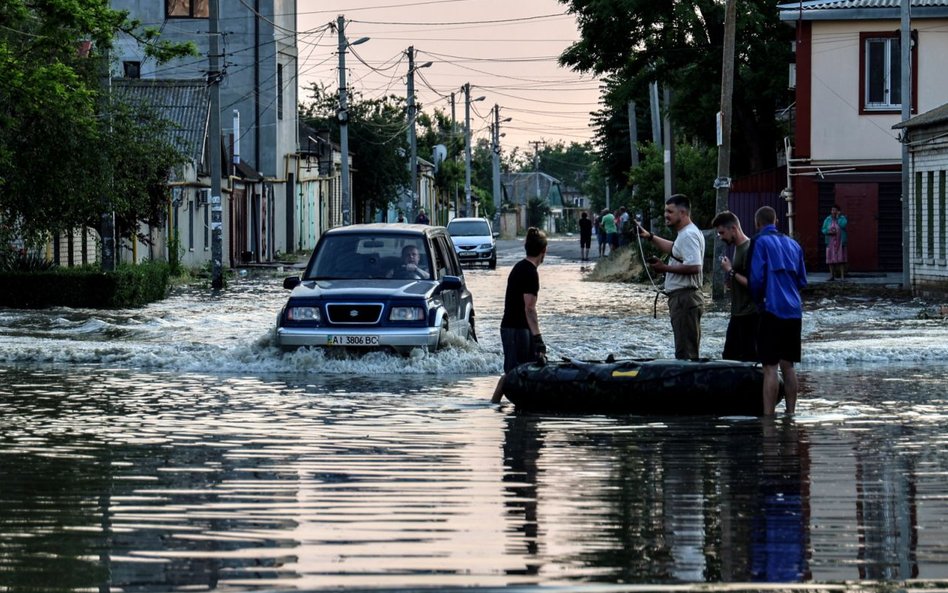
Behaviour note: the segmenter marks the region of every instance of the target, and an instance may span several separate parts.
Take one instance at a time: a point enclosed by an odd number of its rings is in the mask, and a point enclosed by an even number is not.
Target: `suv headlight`
[[[396,306],[391,309],[389,317],[389,321],[415,321],[424,320],[426,316],[423,308],[415,306]]]
[[[479,249],[490,249],[494,246],[492,244],[488,243],[486,244],[481,244],[479,247]]]
[[[294,306],[287,309],[287,319],[291,321],[310,321],[321,322],[321,314],[318,306]]]

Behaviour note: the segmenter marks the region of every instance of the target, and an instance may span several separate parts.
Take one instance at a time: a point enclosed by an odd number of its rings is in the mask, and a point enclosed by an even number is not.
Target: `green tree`
[[[411,183],[407,163],[408,148],[407,137],[407,119],[404,99],[393,95],[377,99],[364,99],[358,94],[353,94],[348,103],[349,120],[348,124],[349,144],[353,165],[352,194],[354,221],[359,222],[372,218],[379,211],[384,210],[398,201],[400,192]],[[315,129],[330,129],[333,138],[339,138],[339,125],[336,117],[339,95],[315,84],[312,88],[313,101],[301,107],[301,120]]]
[[[640,109],[640,130],[648,130],[648,84],[654,80],[674,90],[670,112],[677,132],[692,140],[715,146],[715,113],[719,110],[724,6],[723,0],[672,0],[664,3],[651,0],[560,0],[577,19],[582,37],[560,56],[561,63],[578,71],[605,76],[604,109],[596,114],[599,150],[609,159],[612,172],[627,170],[629,161],[627,101],[635,100]],[[785,78],[793,31],[779,22],[777,4],[768,0],[743,0],[738,12],[734,102],[734,140],[731,172],[738,174],[774,167],[782,133],[774,114],[790,101]]]
[[[122,32],[143,44],[146,53],[160,61],[194,53],[194,44],[171,44],[159,41],[156,30],[127,19],[127,13],[112,10],[107,0],[89,0],[77,3],[70,0],[6,0],[0,6],[0,102],[0,215],[3,238],[18,237],[31,247],[42,244],[50,235],[86,225],[95,225],[116,180],[123,178],[110,157],[116,142],[122,142],[113,126],[106,86],[108,50],[115,36]],[[126,169],[139,175],[152,164],[148,153],[134,165],[128,162],[132,155],[126,154]],[[155,204],[145,208],[117,212],[118,217],[134,221],[138,213],[151,212],[141,221],[151,220]],[[162,137],[139,134],[135,137],[151,145],[162,143]]]
[[[715,213],[715,191],[709,181],[714,178],[717,164],[717,151],[699,144],[683,142],[676,145],[675,175],[676,183],[676,192],[684,194],[690,199],[692,208],[691,217],[700,228],[708,228]],[[661,217],[664,209],[664,153],[657,145],[649,143],[641,146],[642,153],[639,167],[632,171],[630,181],[637,186],[634,198],[629,195],[627,206],[634,212],[641,212],[647,220]]]

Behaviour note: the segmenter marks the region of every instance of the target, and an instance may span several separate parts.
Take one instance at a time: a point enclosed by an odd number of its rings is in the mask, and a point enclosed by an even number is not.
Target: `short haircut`
[[[665,202],[666,205],[673,205],[677,207],[686,211],[690,212],[690,200],[683,194],[674,194],[668,198]]]
[[[402,257],[403,257],[407,256],[410,252],[411,251],[418,251],[420,255],[420,251],[416,244],[408,244],[403,247],[402,252]]]
[[[531,227],[527,229],[525,241],[525,250],[528,257],[537,257],[547,248],[547,238],[544,232],[535,227]]]
[[[841,210],[841,209],[838,204],[833,203],[832,209]]]
[[[727,210],[725,210],[717,214],[710,225],[714,228],[722,226],[735,226],[740,227],[740,222],[735,214]]]
[[[757,226],[764,226],[774,224],[776,223],[776,212],[771,206],[763,206],[756,211],[755,216],[755,222]]]
[[[588,213],[584,211],[581,214],[581,218],[588,218]]]

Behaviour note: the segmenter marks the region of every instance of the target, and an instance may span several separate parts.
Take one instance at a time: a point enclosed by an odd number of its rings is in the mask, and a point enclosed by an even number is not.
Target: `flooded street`
[[[810,302],[804,319],[803,390],[795,417],[767,421],[755,418],[568,417],[517,414],[511,404],[488,404],[502,366],[499,330],[506,276],[520,253],[505,253],[496,269],[465,272],[475,300],[479,344],[459,343],[434,355],[417,352],[407,358],[377,353],[351,359],[307,351],[283,354],[272,346],[275,316],[288,295],[279,277],[239,277],[218,297],[201,288],[182,289],[163,302],[128,311],[0,311],[0,591],[235,591],[373,587],[385,588],[637,585],[725,590],[733,583],[840,584],[872,590],[876,581],[910,582],[912,587],[948,587],[948,322],[918,318],[926,303],[873,298]],[[551,257],[540,269],[539,321],[552,358],[672,357],[671,330],[662,300],[655,319],[650,286],[584,282],[580,263]],[[718,357],[728,319],[725,303],[704,313],[702,355]]]

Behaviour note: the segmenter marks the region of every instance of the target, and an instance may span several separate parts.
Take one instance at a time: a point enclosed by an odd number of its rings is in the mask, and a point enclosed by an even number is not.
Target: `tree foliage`
[[[691,202],[691,217],[699,227],[708,228],[715,214],[715,191],[708,180],[714,178],[717,160],[716,150],[696,143],[681,142],[676,145],[676,155],[674,163],[675,192],[685,194]],[[631,172],[631,182],[637,187],[633,198],[630,191],[628,200],[621,203],[637,213],[642,213],[645,220],[660,219],[664,208],[664,152],[660,146],[649,143],[642,146],[641,165]]]
[[[410,183],[410,176],[407,167],[407,157],[409,150],[407,139],[407,122],[404,99],[393,95],[377,99],[366,99],[355,93],[347,103],[349,149],[351,154],[353,171],[352,192],[354,219],[357,222],[369,219],[377,212],[398,201],[400,191]],[[332,137],[338,141],[339,135],[339,123],[336,115],[339,109],[338,95],[322,86],[314,85],[312,89],[313,101],[301,107],[301,121],[316,129],[329,129]]]
[[[577,71],[594,73],[605,78],[604,107],[596,116],[599,148],[614,175],[629,169],[628,119],[626,105],[632,99],[638,105],[640,138],[650,128],[648,86],[653,80],[674,90],[670,113],[677,133],[683,134],[686,141],[697,141],[709,146],[715,146],[715,114],[720,108],[720,87],[724,29],[724,2],[720,0],[670,0],[662,3],[651,0],[559,0],[576,16],[582,38],[560,55],[561,63]],[[733,118],[732,174],[740,174],[775,166],[781,135],[775,113],[789,103],[786,79],[792,30],[779,22],[777,4],[769,0],[741,0],[738,12]]]
[[[162,149],[155,151],[144,149],[166,142],[153,121],[144,133],[137,129],[137,122],[112,111],[107,89],[108,50],[116,34],[124,32],[145,45],[146,53],[161,61],[194,53],[194,45],[162,43],[154,29],[144,29],[124,12],[112,10],[107,0],[37,0],[6,0],[0,4],[0,104],[0,214],[5,241],[17,237],[28,246],[41,244],[49,235],[95,223],[110,201],[118,209],[117,218],[127,220],[129,230],[137,220],[154,220],[161,205],[154,191],[139,193],[128,175],[152,186],[168,176],[165,170],[150,178],[155,166],[169,165],[178,159],[153,159],[154,153],[168,154]],[[116,181],[124,194],[116,199],[109,199]],[[132,137],[146,146],[131,146],[126,140]]]

